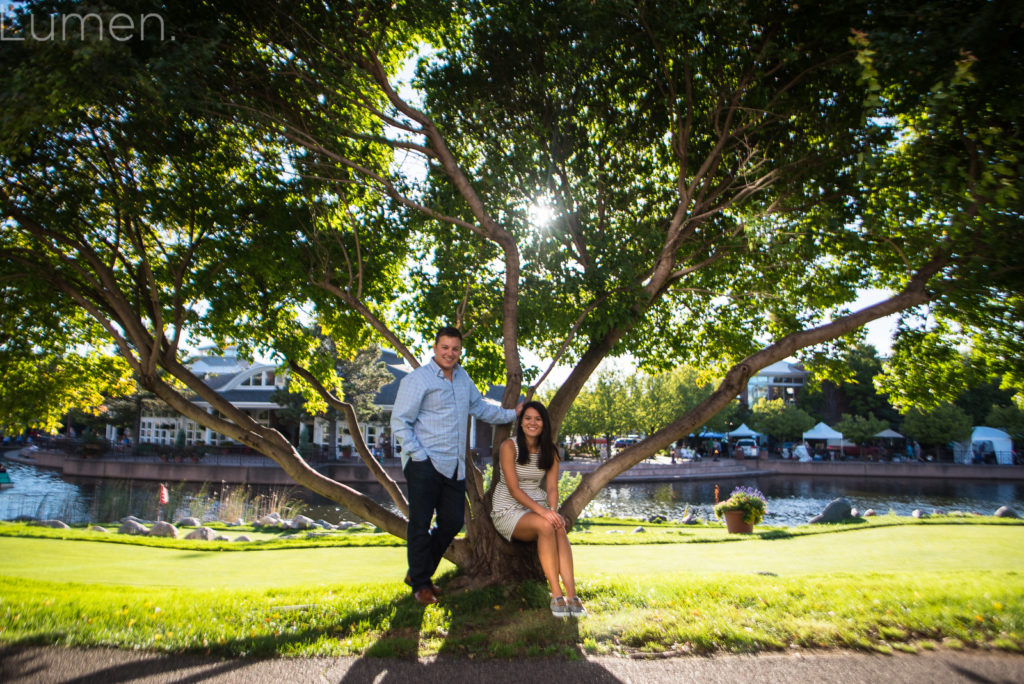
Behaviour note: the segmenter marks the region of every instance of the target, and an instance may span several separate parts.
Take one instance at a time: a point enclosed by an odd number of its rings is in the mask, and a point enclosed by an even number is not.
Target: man
[[[401,381],[392,413],[391,426],[392,438],[401,445],[401,457],[409,494],[409,519],[407,529],[407,550],[409,570],[405,580],[411,586],[416,599],[422,606],[437,603],[436,595],[440,590],[431,580],[445,551],[464,523],[467,422],[469,415],[492,424],[512,423],[521,409],[522,403],[514,409],[505,409],[486,401],[459,363],[462,350],[462,334],[457,328],[444,327],[437,333],[431,361],[410,373]],[[437,525],[432,530],[429,525],[436,512]]]

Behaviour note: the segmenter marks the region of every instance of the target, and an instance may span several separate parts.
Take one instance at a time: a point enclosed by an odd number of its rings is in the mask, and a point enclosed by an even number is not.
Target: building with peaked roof
[[[233,355],[235,350],[229,349],[224,357],[203,356],[189,362],[190,369],[220,395],[261,424],[278,430],[296,443],[302,426],[296,423],[291,412],[275,400],[275,392],[286,389],[287,375],[272,364],[250,363]],[[187,445],[229,446],[236,442],[181,415],[168,407],[162,410],[145,413],[141,419],[138,439],[140,443],[174,445],[179,428],[184,431]],[[381,420],[362,422],[360,426],[365,442],[371,449],[380,448],[385,455],[390,455],[389,420],[400,382],[413,368],[394,352],[384,350],[380,358],[394,379],[379,389],[373,403],[380,408]],[[326,448],[331,444],[333,431],[336,454],[328,454],[328,458],[338,458],[354,445],[347,423],[343,420],[329,421],[319,416],[305,421],[311,443]],[[473,421],[470,444],[483,457],[490,456],[491,426]],[[503,387],[497,386],[489,389],[485,397],[501,402]],[[207,401],[197,398],[192,401],[209,412],[214,410]],[[108,439],[116,437],[108,427]]]
[[[781,361],[770,365],[760,371],[749,380],[745,393],[740,395],[740,401],[750,408],[760,399],[774,400],[781,399],[788,404],[795,403],[799,391],[807,381],[808,373],[803,368],[801,364]]]

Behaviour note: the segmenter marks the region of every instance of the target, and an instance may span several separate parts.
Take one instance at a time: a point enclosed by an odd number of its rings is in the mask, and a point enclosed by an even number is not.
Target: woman
[[[515,439],[504,440],[499,451],[500,477],[495,487],[492,510],[492,520],[498,532],[508,540],[536,542],[539,560],[551,590],[551,612],[557,617],[584,617],[588,613],[576,594],[571,549],[567,536],[566,521],[557,511],[558,497],[559,459],[551,432],[551,423],[546,408],[540,402],[532,401],[524,404],[517,427]]]

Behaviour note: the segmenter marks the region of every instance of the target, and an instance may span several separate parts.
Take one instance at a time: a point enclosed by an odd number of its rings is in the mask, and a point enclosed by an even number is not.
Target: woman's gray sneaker
[[[561,618],[568,618],[570,615],[570,610],[566,602],[564,597],[560,596],[558,597],[552,597],[550,604],[550,608],[553,616]]]
[[[578,618],[586,617],[588,613],[581,600],[576,595],[568,599],[567,605],[570,616]]]

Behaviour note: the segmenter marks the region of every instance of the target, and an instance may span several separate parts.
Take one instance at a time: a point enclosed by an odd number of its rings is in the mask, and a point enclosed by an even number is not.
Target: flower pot
[[[725,511],[724,516],[728,532],[733,533],[748,534],[753,532],[753,525],[743,521],[744,512],[737,510],[735,511]]]

